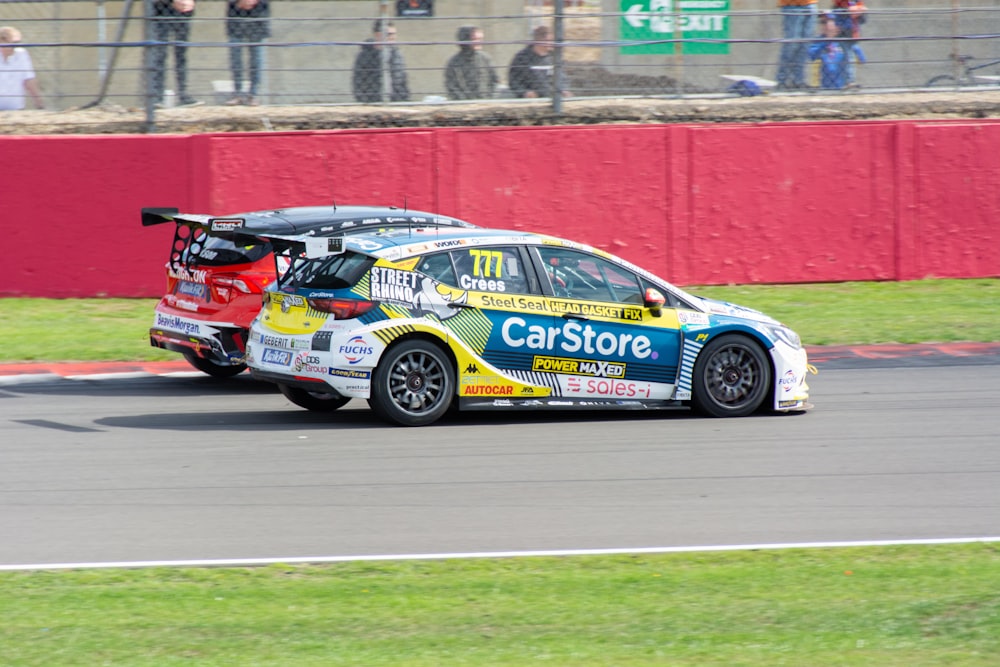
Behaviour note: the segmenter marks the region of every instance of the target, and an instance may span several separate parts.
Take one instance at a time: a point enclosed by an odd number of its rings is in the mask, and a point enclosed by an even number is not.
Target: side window
[[[528,282],[518,247],[472,247],[450,252],[458,278],[457,287],[470,290],[510,293],[529,293]]]
[[[455,272],[449,253],[440,253],[423,257],[416,267],[416,270],[440,282],[457,287],[457,281]]]
[[[638,277],[626,269],[596,255],[563,248],[538,247],[538,251],[553,293],[559,297],[599,301],[619,302],[643,304],[643,293]]]

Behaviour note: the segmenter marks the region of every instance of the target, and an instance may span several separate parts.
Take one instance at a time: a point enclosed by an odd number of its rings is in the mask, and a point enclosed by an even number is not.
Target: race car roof
[[[331,235],[357,228],[377,229],[386,226],[437,226],[475,228],[471,223],[455,218],[422,211],[409,210],[383,206],[319,206],[295,207],[254,211],[221,216],[180,212],[177,208],[142,208],[142,225],[149,226],[167,222],[201,226],[211,231],[222,232],[238,232],[251,235],[268,236]]]
[[[463,229],[424,227],[415,227],[411,229],[402,228],[373,230],[367,233],[353,234],[344,238],[344,247],[352,250],[390,259],[396,259],[438,250],[456,249],[463,246],[494,245],[501,243],[524,244],[537,244],[545,241],[573,247],[588,247],[583,245],[544,235],[511,230],[480,228]]]

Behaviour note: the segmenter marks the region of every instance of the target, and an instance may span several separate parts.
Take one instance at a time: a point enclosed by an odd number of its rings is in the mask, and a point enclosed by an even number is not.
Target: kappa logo
[[[474,374],[476,375],[480,374],[480,370],[475,363],[470,363],[466,368],[464,372],[467,374]]]

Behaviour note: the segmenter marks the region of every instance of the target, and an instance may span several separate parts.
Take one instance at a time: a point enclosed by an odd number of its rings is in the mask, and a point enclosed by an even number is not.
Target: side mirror
[[[664,295],[659,290],[650,287],[645,290],[644,297],[644,307],[649,308],[653,315],[659,316],[662,309],[666,302]]]

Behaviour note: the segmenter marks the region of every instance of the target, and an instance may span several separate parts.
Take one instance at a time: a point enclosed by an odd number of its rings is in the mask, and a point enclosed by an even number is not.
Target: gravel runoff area
[[[154,132],[182,134],[390,127],[519,126],[608,124],[772,122],[835,120],[916,120],[1000,118],[1000,89],[959,90],[880,93],[869,92],[772,94],[753,97],[678,97],[566,98],[560,114],[555,114],[549,101],[506,100],[489,103],[456,103],[383,105],[225,107],[211,105],[157,111]],[[101,104],[92,107],[55,111],[0,111],[0,135],[145,133],[151,130],[143,109]]]

